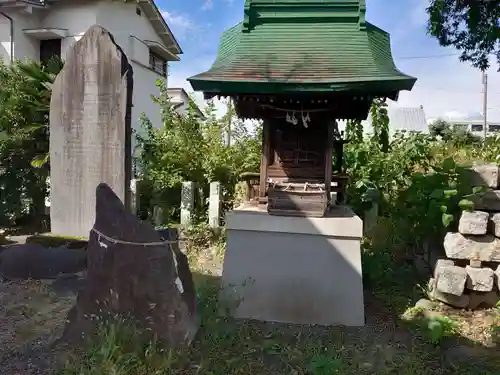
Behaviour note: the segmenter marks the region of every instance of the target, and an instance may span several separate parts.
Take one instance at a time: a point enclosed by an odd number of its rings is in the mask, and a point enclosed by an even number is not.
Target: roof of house
[[[298,2],[293,0],[245,0],[244,21],[224,32],[221,37],[217,59],[209,70],[188,79],[195,90],[224,93],[268,93],[357,91],[383,93],[412,89],[416,79],[402,73],[396,68],[392,58],[389,34],[375,26],[365,21],[365,0],[306,0]]]
[[[184,104],[188,105],[191,102],[194,106],[194,108],[200,118],[204,118],[205,117],[203,113],[200,109],[198,105],[197,105],[183,88],[167,88],[167,93],[170,97],[171,99],[174,95],[172,94],[179,94],[179,96],[181,100],[180,102],[172,101],[173,106],[176,108],[181,105]]]
[[[160,37],[169,51],[177,55],[183,53],[179,44],[155,3],[155,0],[121,0],[124,2],[133,2],[141,5],[145,15],[151,23],[155,31]],[[72,0],[0,0],[0,7],[3,6],[12,5],[22,3],[30,5],[39,5],[44,6],[63,1],[67,1],[69,2]]]
[[[388,108],[388,112],[391,130],[404,130],[409,131],[428,132],[428,126],[425,113],[423,107],[418,107],[414,108],[404,107],[391,106]]]

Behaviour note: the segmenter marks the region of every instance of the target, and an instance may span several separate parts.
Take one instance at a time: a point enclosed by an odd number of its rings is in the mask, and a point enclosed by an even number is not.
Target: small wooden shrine
[[[263,120],[263,133],[261,163],[258,183],[253,184],[255,204],[266,204],[269,214],[322,217],[329,208],[331,192],[337,192],[337,203],[342,203],[347,177],[341,172],[341,160],[337,160],[335,171],[332,165],[333,155],[341,156],[341,148],[345,142],[339,134],[337,121],[351,119],[366,120],[372,100],[378,96],[397,100],[399,91],[412,89],[416,79],[400,72],[394,65],[388,33],[365,21],[365,0],[246,0],[244,8],[244,21],[222,33],[217,59],[208,71],[188,79],[195,90],[204,92],[205,98],[232,97],[237,114],[242,118]]]

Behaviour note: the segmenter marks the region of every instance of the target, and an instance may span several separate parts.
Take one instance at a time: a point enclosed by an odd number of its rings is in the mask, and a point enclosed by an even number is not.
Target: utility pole
[[[483,117],[484,121],[483,124],[484,138],[486,141],[487,133],[487,109],[488,111],[487,104],[487,92],[488,78],[487,74],[483,71],[482,75],[483,85]]]
[[[232,118],[232,104],[231,97],[229,97],[228,100],[228,110],[227,114],[228,118],[228,122],[227,137],[228,137],[227,142],[227,146],[230,147],[231,143],[231,136]]]

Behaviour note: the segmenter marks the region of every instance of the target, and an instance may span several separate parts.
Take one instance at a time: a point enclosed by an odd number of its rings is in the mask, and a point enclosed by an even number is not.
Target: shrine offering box
[[[315,217],[323,217],[327,209],[328,201],[326,192],[321,186],[304,184],[288,183],[271,185],[268,190],[268,204],[267,209],[269,214],[273,215],[290,216]]]

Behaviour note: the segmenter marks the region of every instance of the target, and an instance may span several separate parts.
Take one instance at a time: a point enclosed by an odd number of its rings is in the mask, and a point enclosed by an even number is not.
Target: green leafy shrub
[[[161,206],[166,212],[164,222],[179,222],[181,186],[183,181],[194,181],[204,197],[208,197],[210,181],[221,182],[224,211],[232,208],[238,176],[245,171],[258,171],[260,161],[261,133],[260,127],[250,132],[241,120],[231,119],[231,146],[227,145],[224,139],[229,122],[227,117],[217,118],[214,103],[209,103],[203,120],[192,107],[185,116],[178,114],[170,102],[163,83],[159,81],[160,96],[154,99],[159,104],[162,115],[162,126],[158,129],[144,116],[142,120],[142,130],[136,134],[138,155],[136,163],[145,188],[144,198],[141,207],[142,216],[152,217],[154,206]],[[198,220],[204,220],[208,202],[199,200],[196,206]]]
[[[60,60],[52,60],[44,67],[40,63],[29,61],[17,61],[13,64],[8,66],[0,60],[0,127],[0,224],[12,224],[18,219],[32,212],[36,215],[43,215],[46,189],[45,182],[49,172],[48,163],[49,137],[48,116],[51,90],[50,85],[63,66]]]
[[[445,337],[450,336],[456,333],[459,327],[457,322],[450,318],[445,316],[435,316],[433,317],[429,317],[423,320],[423,328],[427,338],[432,344],[436,345],[440,344]]]

